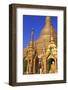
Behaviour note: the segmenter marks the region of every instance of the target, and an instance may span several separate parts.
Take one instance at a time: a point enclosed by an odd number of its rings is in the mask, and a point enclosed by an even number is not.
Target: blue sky
[[[23,48],[26,48],[29,43],[31,36],[31,32],[33,27],[34,29],[34,40],[37,40],[39,38],[40,32],[41,32],[43,27],[44,27],[46,16],[39,16],[27,15],[23,15]],[[56,32],[57,32],[57,16],[51,16],[51,18],[52,24]]]

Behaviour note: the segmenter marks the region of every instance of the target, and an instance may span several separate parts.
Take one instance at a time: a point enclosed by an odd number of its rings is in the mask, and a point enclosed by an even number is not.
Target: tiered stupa
[[[28,48],[24,50],[25,53],[25,50],[29,53],[28,54],[26,57],[28,58],[28,61],[27,68],[26,72],[30,72],[28,74],[32,73],[32,74],[37,72],[34,72],[38,69],[37,68],[39,69],[39,73],[53,73],[57,72],[57,34],[52,25],[51,19],[48,15],[45,20],[45,24],[41,32],[40,31],[40,35],[38,39],[39,40],[34,41],[33,37],[34,39],[34,32],[32,32],[31,36],[31,40],[28,46]],[[38,63],[37,64],[41,63],[41,65],[40,69],[36,66],[38,65],[35,65],[37,61],[38,59]],[[28,68],[31,68],[30,71],[28,71],[29,69]],[[39,61],[40,59],[40,63]],[[29,65],[30,63],[30,67]],[[30,60],[32,61],[29,61]]]
[[[41,33],[40,32],[40,36],[38,40],[37,41],[37,48],[39,51],[40,54],[42,50],[42,48],[48,49],[47,48],[48,46],[52,37],[53,37],[55,44],[56,44],[57,35],[56,32],[53,27],[51,22],[51,18],[49,17],[50,16],[46,17],[45,25],[44,26]]]

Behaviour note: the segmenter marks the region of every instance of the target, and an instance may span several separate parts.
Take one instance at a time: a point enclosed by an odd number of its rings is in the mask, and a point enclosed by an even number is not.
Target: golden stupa
[[[39,74],[52,73],[56,73],[57,71],[57,34],[52,25],[51,18],[48,16],[47,15],[45,22],[45,24],[41,32],[40,31],[40,35],[39,37],[35,42],[33,38],[34,38],[34,30],[32,30],[30,43],[29,43],[28,47],[23,50],[25,59],[24,60],[24,65],[22,66],[25,66],[25,70],[22,72],[25,74]],[[26,65],[25,63],[26,61]]]

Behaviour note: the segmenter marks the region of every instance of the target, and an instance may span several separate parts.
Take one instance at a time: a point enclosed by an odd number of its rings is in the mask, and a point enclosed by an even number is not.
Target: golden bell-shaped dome
[[[45,20],[45,24],[43,28],[41,33],[40,34],[40,38],[42,38],[43,42],[44,40],[47,45],[49,44],[46,42],[50,42],[51,38],[52,37],[53,37],[55,44],[57,41],[56,42],[57,36],[57,34],[53,26],[52,27],[51,17],[49,16],[47,16]]]
[[[41,35],[48,35],[53,34],[51,35],[55,34],[56,34],[56,33],[52,25],[51,18],[48,16],[47,15],[45,22],[45,24],[42,30]]]

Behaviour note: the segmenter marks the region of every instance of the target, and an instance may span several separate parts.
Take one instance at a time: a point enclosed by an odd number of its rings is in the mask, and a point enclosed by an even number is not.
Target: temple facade
[[[23,74],[41,74],[52,73],[56,73],[58,71],[57,68],[57,33],[52,25],[51,18],[48,16],[47,15],[45,22],[45,24],[42,30],[41,30],[39,38],[36,40],[34,40],[34,29],[32,29],[31,35],[31,39],[29,45],[28,44],[27,48],[24,48],[23,53]]]

